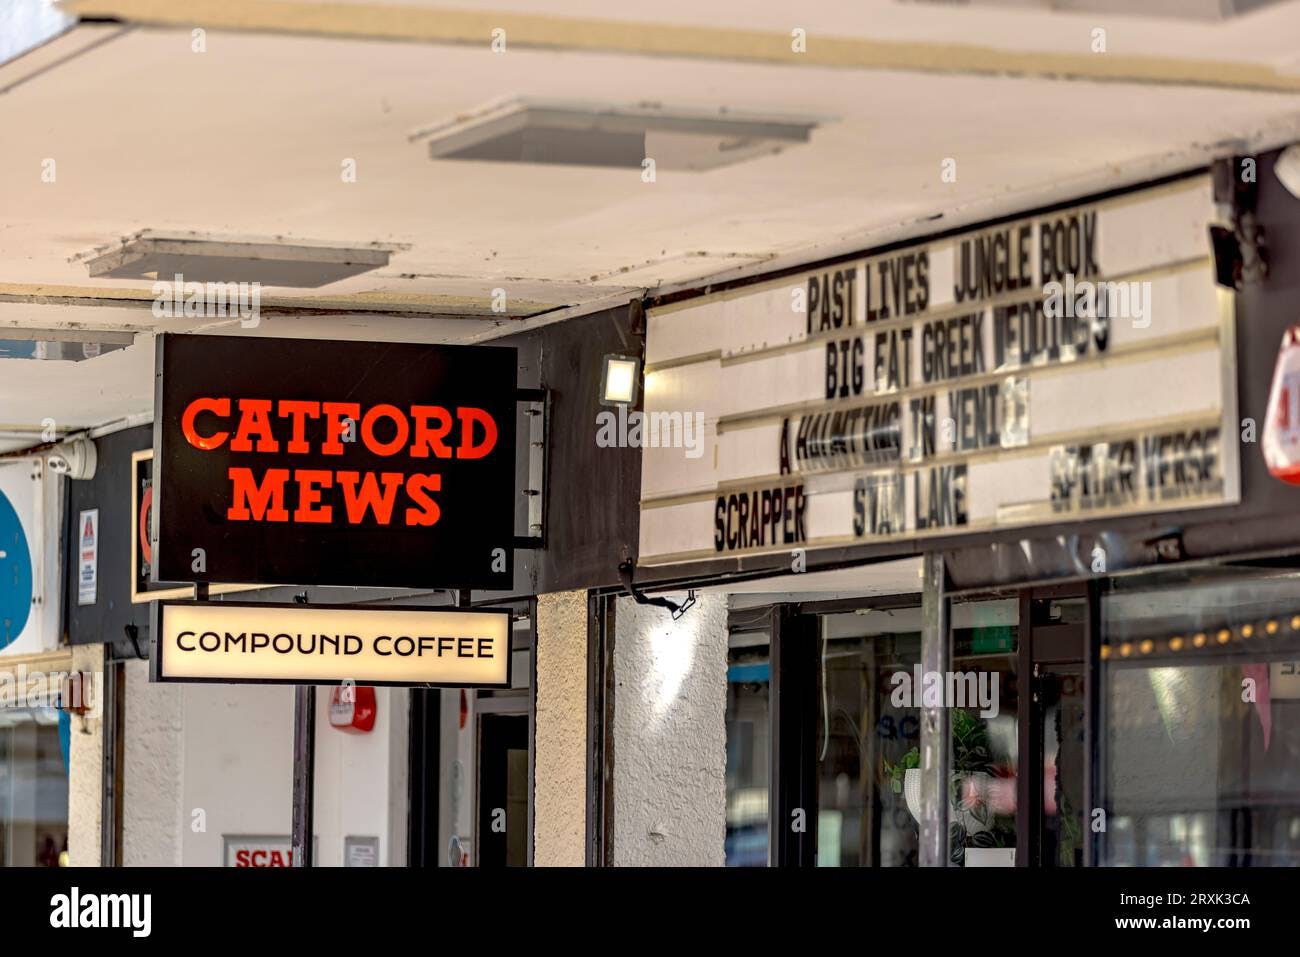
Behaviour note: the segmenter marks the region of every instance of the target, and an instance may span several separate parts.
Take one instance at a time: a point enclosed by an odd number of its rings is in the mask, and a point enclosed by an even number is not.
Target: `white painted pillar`
[[[635,603],[632,599],[619,599],[615,613],[614,821],[613,858],[617,866],[723,866],[725,862],[725,803],[727,627],[726,595],[699,595],[696,604],[675,622],[667,609]]]

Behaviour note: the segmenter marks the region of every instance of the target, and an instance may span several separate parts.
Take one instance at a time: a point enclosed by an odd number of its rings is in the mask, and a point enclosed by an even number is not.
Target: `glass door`
[[[67,718],[53,708],[0,708],[0,866],[60,866],[62,854],[67,851],[68,824],[68,774],[66,737]]]
[[[1054,665],[1042,664],[1034,678],[1037,728],[1042,777],[1039,865],[1069,867],[1084,866],[1084,791],[1083,782],[1086,717],[1082,663],[1063,663]]]
[[[775,755],[776,820],[790,846],[774,863],[843,867],[918,867],[921,824],[921,714],[929,699],[951,710],[950,865],[960,867],[1010,866],[1016,861],[1019,700],[1018,600],[1013,594],[954,602],[951,614],[951,658],[942,674],[922,673],[922,617],[920,607],[903,596],[871,606],[854,599],[810,603],[778,621],[773,692]]]
[[[1020,816],[1021,846],[1027,848],[1021,866],[1066,867],[1082,866],[1085,862],[1088,726],[1087,671],[1085,660],[1089,622],[1089,601],[1085,585],[1033,590],[1025,595],[1028,640],[1022,645],[1023,664],[1030,677],[1031,694],[1021,705],[1029,712],[1022,724],[1024,753],[1030,756],[1021,785],[1021,800],[1030,813]]]

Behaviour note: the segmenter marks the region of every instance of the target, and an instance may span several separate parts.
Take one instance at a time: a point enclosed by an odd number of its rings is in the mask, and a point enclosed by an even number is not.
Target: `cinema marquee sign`
[[[672,448],[643,449],[640,563],[655,564],[820,547],[909,540],[1231,503],[1239,500],[1232,297],[1215,286],[1206,229],[1214,213],[1208,178],[1196,177],[1101,202],[1028,215],[989,227],[651,310],[648,320],[645,416],[704,413],[705,455],[689,460]]]
[[[155,681],[246,683],[403,685],[421,684],[455,687],[510,687],[510,611],[492,611],[332,605],[289,605],[228,601],[159,601],[154,604],[153,632],[157,643],[152,657]]]
[[[516,353],[508,348],[162,334],[157,345],[153,524],[155,581],[509,589],[512,585],[515,505]]]

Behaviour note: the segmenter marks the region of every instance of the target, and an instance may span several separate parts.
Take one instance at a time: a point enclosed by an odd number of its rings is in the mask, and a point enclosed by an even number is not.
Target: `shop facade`
[[[704,454],[647,446],[644,454],[637,591],[695,605],[678,617],[613,597],[614,742],[609,863],[627,862],[648,841],[662,863],[801,866],[1257,866],[1300,861],[1300,718],[1293,697],[1300,633],[1294,488],[1270,475],[1260,451],[1279,346],[1294,314],[1300,204],[1272,174],[1273,155],[1235,159],[1153,184],[947,231],[810,267],[664,298],[647,309],[646,417],[703,414]],[[635,647],[672,647],[650,661],[678,697],[660,732],[659,761],[642,731],[623,735],[617,697],[634,678]],[[690,792],[647,809],[634,774],[619,774],[623,742],[650,767],[677,767],[677,737],[699,741]]]
[[[377,687],[349,702],[327,688],[316,697],[314,863],[324,866],[668,865],[787,866],[1065,866],[1289,864],[1300,856],[1299,594],[1293,488],[1270,475],[1260,452],[1279,343],[1294,318],[1300,203],[1278,183],[1266,154],[1244,180],[1240,159],[1149,184],[956,228],[823,263],[639,302],[498,340],[519,350],[514,584],[468,595],[432,588],[210,586],[212,600],[511,610],[511,685],[490,690]],[[73,728],[49,840],[75,864],[277,866],[290,864],[294,690],[282,686],[151,682],[151,601],[193,594],[193,585],[151,581],[152,428],[137,424],[97,435],[93,478],[56,477],[40,455],[0,466],[0,477],[46,475],[45,595],[41,630],[0,653],[5,667],[30,654],[101,679],[98,713],[35,712]],[[642,386],[620,402],[605,395],[610,358],[644,364]],[[93,561],[80,547],[93,514]]]
[[[320,586],[264,587],[210,584],[210,601],[384,607],[508,609],[511,615],[509,686],[494,688],[321,686],[315,704],[313,863],[319,866],[502,866],[584,862],[588,589],[617,583],[619,562],[635,546],[637,447],[599,448],[594,441],[603,355],[625,352],[634,315],[624,307],[549,326],[494,344],[516,349],[520,393],[516,429],[513,587],[494,590]],[[156,654],[152,603],[194,595],[194,585],[151,581],[154,429],[146,423],[97,436],[98,467],[92,479],[66,482],[65,522],[97,509],[100,529],[99,588],[94,601],[76,604],[76,568],[63,565],[66,631],[72,647],[103,655],[102,746],[87,765],[96,829],[82,828],[85,846],[78,862],[114,866],[290,866],[292,783],[296,765],[294,688],[275,684],[160,683],[151,679],[151,655]]]

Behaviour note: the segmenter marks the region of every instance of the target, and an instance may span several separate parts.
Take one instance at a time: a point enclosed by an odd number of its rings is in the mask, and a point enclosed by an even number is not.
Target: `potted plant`
[[[990,801],[993,776],[992,758],[985,723],[967,710],[958,708],[952,712],[952,778],[950,784],[950,845],[952,861],[957,864],[996,866],[1010,863],[1010,856],[1014,851],[1014,832],[1009,826],[994,820]],[[920,797],[920,752],[914,746],[895,763],[884,760],[884,771],[894,793],[902,793],[910,813],[919,822],[921,816]],[[999,849],[990,855],[981,852],[994,849]]]
[[[893,765],[886,759],[882,759],[886,778],[890,782],[891,790],[896,794],[903,794],[907,806],[913,817],[919,821],[920,815],[920,756],[918,747],[912,747]]]

